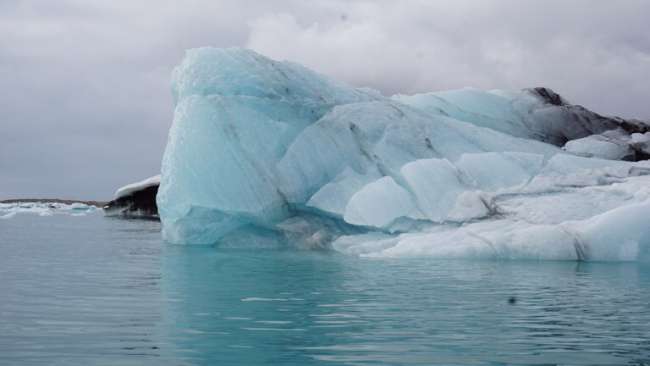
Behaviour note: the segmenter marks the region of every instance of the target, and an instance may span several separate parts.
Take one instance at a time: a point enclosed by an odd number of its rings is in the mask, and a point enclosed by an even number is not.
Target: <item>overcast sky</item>
[[[169,82],[171,69],[181,60],[185,49],[202,46],[246,46],[273,58],[295,61],[352,85],[374,87],[386,94],[420,92],[472,86],[483,88],[520,88],[545,85],[554,89],[571,101],[602,113],[650,119],[650,0],[597,1],[506,0],[432,1],[182,1],[0,0],[0,198],[33,196],[109,199],[118,186],[158,173],[173,110]]]

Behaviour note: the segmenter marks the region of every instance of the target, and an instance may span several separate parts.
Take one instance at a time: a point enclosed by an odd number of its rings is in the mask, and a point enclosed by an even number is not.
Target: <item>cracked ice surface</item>
[[[346,253],[369,256],[408,256],[604,260],[633,260],[644,258],[650,243],[649,163],[598,159],[593,157],[625,158],[646,144],[642,123],[631,134],[622,130],[622,120],[610,119],[572,105],[546,89],[514,92],[471,89],[387,98],[372,90],[350,88],[293,63],[273,61],[248,50],[203,48],[189,51],[172,76],[176,106],[174,119],[163,161],[158,203],[165,239],[173,243],[204,244],[242,242],[235,238],[275,237],[312,246],[329,246]],[[579,140],[597,134],[610,136],[606,146],[601,139]]]

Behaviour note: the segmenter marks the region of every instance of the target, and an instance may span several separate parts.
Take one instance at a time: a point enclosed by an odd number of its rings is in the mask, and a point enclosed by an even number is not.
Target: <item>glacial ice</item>
[[[389,176],[386,176],[366,185],[353,195],[347,204],[345,209],[344,220],[349,224],[373,227],[387,227],[399,217],[419,217],[417,210],[412,198],[407,190],[395,182],[393,178]]]
[[[638,155],[646,159],[650,157],[650,133],[647,132],[643,134],[639,133],[626,134],[619,130],[612,130],[599,134],[595,134],[582,138],[569,141],[563,147],[564,150],[573,154],[588,157],[594,157],[615,160],[630,160]]]
[[[67,204],[68,203],[50,202],[14,202],[10,203],[0,203],[0,219],[9,219],[14,217],[18,214],[34,214],[40,216],[52,216],[58,214],[65,214],[73,216],[84,216],[97,210],[97,207],[78,202]]]
[[[469,89],[405,96],[386,97],[369,89],[357,89],[338,83],[296,64],[271,60],[246,49],[190,49],[182,63],[173,71],[172,86],[176,107],[163,162],[157,201],[165,239],[172,243],[195,244],[234,243],[260,236],[275,236],[312,247],[330,247],[346,253],[368,256],[428,256],[444,258],[471,257],[583,260],[645,260],[650,244],[650,161],[641,161],[650,142],[648,127],[644,122],[604,117],[572,104],[548,89],[540,88],[516,92]]]
[[[609,261],[650,260],[650,226],[647,222],[650,211],[649,189],[650,179],[641,176],[625,183],[626,187],[600,188],[601,192],[594,195],[593,187],[583,194],[579,191],[568,193],[547,193],[541,202],[533,203],[535,199],[518,197],[519,205],[510,203],[505,197],[504,212],[499,217],[467,223],[459,226],[444,225],[434,226],[417,233],[405,233],[388,237],[378,238],[351,235],[339,237],[333,244],[334,248],[348,253],[379,257],[428,256],[440,258],[489,258],[512,259],[579,260],[602,260]],[[622,193],[621,189],[641,189],[643,198],[638,198]],[[590,201],[594,196],[598,199],[605,197],[608,202]],[[368,248],[381,242],[380,246]]]

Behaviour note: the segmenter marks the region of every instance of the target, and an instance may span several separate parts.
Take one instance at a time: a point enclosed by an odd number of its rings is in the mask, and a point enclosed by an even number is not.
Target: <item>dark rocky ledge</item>
[[[128,194],[117,198],[105,204],[102,208],[107,216],[116,216],[130,218],[158,219],[158,211],[156,203],[156,197],[159,185],[158,184],[154,184],[133,191]]]
[[[636,141],[632,138],[633,134],[646,134],[650,132],[650,121],[604,116],[590,110],[580,105],[571,104],[559,94],[549,88],[537,87],[525,90],[543,101],[547,106],[543,111],[547,120],[554,121],[555,126],[545,135],[541,134],[538,140],[556,145],[561,147],[570,141],[591,136],[601,140],[627,147],[628,151],[620,160],[637,161],[650,159],[650,143],[646,141]]]

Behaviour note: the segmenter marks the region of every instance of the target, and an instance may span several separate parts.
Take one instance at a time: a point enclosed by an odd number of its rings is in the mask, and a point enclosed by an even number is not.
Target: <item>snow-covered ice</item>
[[[20,214],[35,214],[41,216],[51,216],[57,214],[65,214],[75,216],[84,216],[99,209],[94,206],[78,202],[69,204],[56,202],[16,202],[14,203],[0,203],[0,219],[8,219]]]
[[[142,190],[149,187],[158,186],[160,183],[160,175],[157,175],[150,177],[138,182],[132,183],[124,186],[117,189],[114,195],[114,199],[116,199],[130,195],[134,192]]]
[[[351,88],[293,63],[274,61],[248,50],[203,48],[188,51],[185,58],[173,73],[173,91],[176,107],[163,162],[157,201],[165,239],[173,243],[208,244],[233,240],[236,235],[260,230],[357,255],[386,256],[480,257],[585,260],[641,260],[650,247],[650,225],[644,224],[650,215],[650,163],[642,161],[650,140],[645,123],[605,117],[571,104],[547,88],[512,91],[466,89],[408,96],[385,97],[373,90]]]

